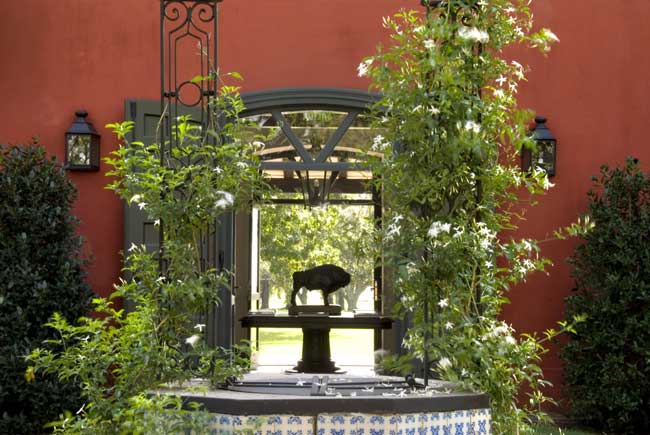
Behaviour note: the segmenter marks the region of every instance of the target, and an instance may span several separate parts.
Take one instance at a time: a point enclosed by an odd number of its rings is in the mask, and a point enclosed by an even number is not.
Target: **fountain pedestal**
[[[330,332],[331,328],[350,329],[371,329],[378,330],[391,328],[393,320],[388,317],[378,316],[370,317],[366,316],[360,317],[317,315],[304,314],[295,316],[277,315],[261,315],[251,314],[241,319],[242,327],[250,327],[301,328],[303,332],[302,358],[293,369],[297,372],[306,373],[317,373],[334,374],[339,370],[331,359]]]

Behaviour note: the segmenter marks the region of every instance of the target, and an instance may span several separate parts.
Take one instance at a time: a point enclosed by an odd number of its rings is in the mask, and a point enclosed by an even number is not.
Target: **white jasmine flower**
[[[142,210],[146,207],[146,203],[145,202],[142,202],[138,203],[138,206],[140,210]]]
[[[433,115],[437,115],[440,114],[440,110],[434,106],[431,106],[429,110]]]
[[[196,324],[194,327],[194,329],[198,330],[199,332],[203,332],[203,331],[206,326],[205,324]]]
[[[424,45],[426,49],[432,49],[435,47],[435,43],[432,39],[428,39],[424,41]]]
[[[560,40],[557,36],[557,35],[553,33],[550,29],[544,28],[540,31],[540,33],[544,39],[545,38],[548,41],[555,43],[559,42]]]
[[[453,323],[448,321],[449,322],[446,322],[444,326],[445,328],[445,329],[449,330],[453,329],[454,325]]]
[[[461,375],[462,377],[466,377],[470,374],[468,372],[464,367],[461,371]]]
[[[400,234],[401,228],[399,224],[397,223],[390,223],[388,227],[387,236],[388,238],[392,238],[393,236],[398,235]]]
[[[498,99],[502,99],[506,96],[505,95],[504,91],[500,89],[497,89],[493,91],[493,95]]]
[[[406,270],[409,275],[412,275],[418,273],[419,271],[417,267],[415,267],[415,263],[411,262],[409,262],[406,266]]]
[[[217,191],[217,193],[221,194],[222,198],[217,201],[216,200],[215,207],[220,208],[227,208],[233,205],[234,201],[234,197],[231,193],[223,191]]]
[[[523,74],[524,69],[522,65],[518,62],[513,60],[511,63],[515,68],[515,69],[514,73],[518,80],[519,79],[520,80],[524,78],[524,72]]]
[[[220,174],[223,172],[223,169],[218,166],[217,165],[214,169],[213,167],[213,172],[214,172],[219,175]]]
[[[132,243],[130,247],[128,248],[128,252],[132,252],[137,249],[137,245],[136,247],[135,243]]]
[[[195,334],[189,337],[185,340],[185,343],[188,344],[193,347],[199,342],[200,338],[200,336]]]
[[[442,299],[438,302],[438,306],[442,308],[444,308],[448,306],[449,304],[448,299],[444,298],[446,299]]]
[[[436,238],[440,233],[444,232],[449,233],[451,229],[451,224],[447,223],[443,223],[438,221],[434,221],[431,225],[428,231],[428,236],[432,238]]]
[[[358,67],[358,75],[359,77],[363,77],[367,76],[370,67],[373,62],[373,61],[372,57],[361,62]]]
[[[544,190],[548,190],[553,187],[554,187],[554,183],[551,183],[548,178],[548,176],[546,176],[543,181],[542,188],[543,186]]]
[[[159,226],[160,224],[160,219],[156,219],[154,222],[154,226]]]
[[[529,252],[533,249],[532,244],[531,245],[530,241],[524,239],[523,241],[522,239],[522,245],[525,250]]]
[[[500,77],[496,79],[496,81],[500,86],[504,86],[503,85],[507,80],[502,74]]]
[[[370,148],[374,151],[383,151],[390,145],[382,135],[377,135],[373,140],[373,144]]]
[[[240,162],[236,162],[236,166],[242,169],[246,169],[248,166],[248,164],[244,162],[238,161]]]
[[[507,335],[505,338],[506,343],[510,345],[515,345],[517,343],[515,338],[510,335]]]
[[[439,367],[443,369],[443,370],[446,369],[450,368],[452,365],[451,360],[450,362],[449,358],[444,357],[440,359],[438,363]]]
[[[475,27],[469,27],[461,26],[458,31],[458,35],[461,39],[466,40],[473,42],[485,43],[489,42],[489,36],[487,32],[479,29]]]
[[[508,325],[502,324],[493,329],[493,331],[492,331],[494,336],[501,335],[505,335],[510,333]]]
[[[478,134],[481,130],[481,126],[477,123],[471,120],[469,120],[465,122],[464,129],[471,132]]]

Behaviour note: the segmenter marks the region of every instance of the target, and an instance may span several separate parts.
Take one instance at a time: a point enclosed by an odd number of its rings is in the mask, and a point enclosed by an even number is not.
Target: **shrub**
[[[78,410],[79,396],[76,386],[60,383],[55,376],[40,376],[33,380],[25,377],[26,364],[25,356],[34,347],[53,337],[54,330],[41,326],[56,312],[69,319],[75,319],[87,311],[90,292],[84,281],[84,260],[81,254],[82,240],[75,232],[77,220],[69,213],[76,196],[76,189],[54,160],[49,160],[41,146],[0,146],[0,370],[0,434],[30,434],[44,432],[43,425],[54,419],[65,410]]]
[[[589,191],[590,204],[589,209],[594,226],[584,234],[585,243],[577,247],[571,262],[576,283],[575,293],[567,299],[567,316],[583,313],[587,315],[587,320],[577,325],[572,341],[563,349],[562,356],[566,363],[565,375],[573,416],[589,425],[601,427],[619,433],[633,434],[650,433],[650,323],[650,204],[650,176],[641,172],[637,159],[628,159],[624,167],[613,169],[603,165],[600,178],[594,177],[594,187]]]
[[[195,320],[217,302],[217,291],[230,283],[230,272],[218,270],[204,255],[208,237],[214,237],[215,223],[222,214],[231,210],[249,206],[251,197],[260,197],[267,190],[256,162],[256,145],[244,139],[244,123],[236,117],[243,107],[235,87],[222,85],[218,95],[209,100],[210,119],[223,116],[229,120],[213,130],[209,121],[206,129],[191,122],[189,117],[179,117],[173,128],[174,146],[127,141],[128,133],[135,127],[133,122],[108,124],[124,143],[105,161],[114,168],[107,174],[114,177],[110,186],[121,198],[147,213],[157,226],[163,226],[162,249],[152,253],[144,246],[132,245],[127,251],[124,266],[129,280],[120,280],[110,298],[94,298],[95,318],[83,317],[72,323],[57,314],[47,325],[58,332],[58,343],[67,345],[61,349],[34,349],[29,357],[31,364],[27,373],[52,373],[63,379],[80,379],[85,407],[55,423],[55,432],[70,435],[122,435],[210,433],[210,414],[197,403],[186,402],[172,390],[160,390],[161,385],[176,387],[193,378],[204,378],[214,386],[241,375],[249,363],[248,353],[241,347],[234,346],[231,350],[208,347],[203,334],[204,324],[194,324]],[[112,300],[117,297],[132,300],[135,307],[129,312],[114,308]],[[221,83],[216,72],[204,79]]]

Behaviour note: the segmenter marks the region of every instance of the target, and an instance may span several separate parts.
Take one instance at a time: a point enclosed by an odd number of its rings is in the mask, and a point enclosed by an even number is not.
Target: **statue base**
[[[290,306],[288,309],[288,314],[293,316],[296,315],[306,314],[309,315],[332,315],[336,316],[341,315],[341,305],[299,305],[297,306]]]

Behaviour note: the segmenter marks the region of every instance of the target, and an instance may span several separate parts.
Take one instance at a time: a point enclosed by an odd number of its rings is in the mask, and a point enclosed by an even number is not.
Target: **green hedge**
[[[61,384],[56,378],[39,376],[30,383],[25,375],[26,366],[25,357],[33,347],[42,345],[43,341],[51,338],[52,329],[43,327],[54,312],[59,312],[72,322],[87,312],[91,293],[84,281],[84,259],[81,253],[82,239],[75,232],[77,220],[69,213],[76,196],[76,189],[54,160],[49,160],[41,146],[0,146],[0,434],[35,434],[44,432],[43,425],[55,419],[65,410],[76,411],[81,404],[76,386]]]
[[[583,313],[588,315],[587,321],[577,325],[577,333],[563,350],[562,357],[566,361],[565,376],[574,418],[593,426],[617,433],[634,434],[650,434],[650,176],[641,172],[637,159],[628,159],[624,167],[613,169],[604,166],[599,177],[594,177],[594,186],[589,193],[591,218],[595,225],[585,236],[585,243],[578,246],[571,260],[577,285],[576,293],[568,298],[567,317]]]

